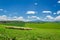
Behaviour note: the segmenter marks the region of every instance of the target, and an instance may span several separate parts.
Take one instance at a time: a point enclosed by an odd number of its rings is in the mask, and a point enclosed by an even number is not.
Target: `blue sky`
[[[29,20],[27,19],[31,20],[35,20],[39,19],[40,20],[44,20],[42,19],[47,20],[56,19],[58,17],[60,17],[60,0],[0,0],[0,16],[3,16],[8,17],[12,19],[13,19],[14,16],[15,18],[22,17],[20,18],[27,20],[25,19]],[[59,18],[57,19],[60,20]],[[4,20],[3,18],[2,20]],[[45,12],[44,13],[44,11],[45,11]]]

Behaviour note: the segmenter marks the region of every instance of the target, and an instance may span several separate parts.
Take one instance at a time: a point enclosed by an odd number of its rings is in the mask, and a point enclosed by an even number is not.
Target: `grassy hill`
[[[12,40],[10,39],[15,40],[60,40],[60,22],[26,22],[12,21],[4,22],[6,21],[2,22],[0,22],[0,40]],[[17,26],[22,27],[29,27],[33,29],[31,30],[20,30],[12,29],[8,29],[4,28],[7,26],[15,26],[19,27]]]

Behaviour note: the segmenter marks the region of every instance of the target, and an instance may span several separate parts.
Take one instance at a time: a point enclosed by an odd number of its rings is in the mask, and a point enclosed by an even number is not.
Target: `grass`
[[[55,23],[51,22],[53,23],[26,23],[25,26],[27,27],[38,28],[42,28],[53,29],[60,29],[60,23]]]
[[[26,27],[30,27],[34,29],[32,30],[21,30],[9,29],[4,28],[7,26],[18,26],[16,27],[20,26],[15,24],[13,25],[10,24],[10,25],[5,24],[7,25],[3,24],[0,24],[0,40],[11,40],[9,39],[16,40],[60,40],[60,23],[42,23],[44,24],[40,23],[25,23],[24,26]],[[12,22],[12,24],[13,24],[13,23]]]

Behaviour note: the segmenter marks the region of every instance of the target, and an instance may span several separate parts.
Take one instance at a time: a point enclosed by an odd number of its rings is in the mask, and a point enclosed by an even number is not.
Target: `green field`
[[[0,40],[60,40],[60,23],[59,22],[55,23],[57,22],[45,22],[41,23],[29,22],[6,22],[8,23],[4,22],[2,23],[0,23]],[[21,30],[11,29],[7,29],[4,27],[9,26],[23,27],[28,27],[33,29],[31,30]]]

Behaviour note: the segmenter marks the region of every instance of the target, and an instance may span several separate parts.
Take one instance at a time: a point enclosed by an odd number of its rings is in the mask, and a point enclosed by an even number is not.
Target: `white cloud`
[[[37,20],[44,21],[60,21],[60,15],[56,17],[55,18],[49,15],[48,14],[45,18],[41,18],[37,16],[28,16],[28,18],[26,19],[22,16],[17,17],[19,16],[14,16],[10,18],[8,16],[4,15],[0,16],[0,21],[15,21],[13,20],[20,21],[25,21],[25,22]]]
[[[58,13],[56,14],[60,14],[60,10],[56,12]]]
[[[42,13],[47,13],[51,14],[53,12],[49,11],[42,11]]]
[[[0,9],[0,11],[3,11],[3,9]]]
[[[38,5],[38,3],[33,3],[36,5]]]
[[[26,15],[27,14],[35,14],[37,12],[33,11],[27,11]]]
[[[60,0],[59,1],[56,3],[60,3]]]
[[[45,21],[54,21],[54,17],[53,17],[49,15],[48,15],[42,20]]]
[[[24,22],[28,22],[33,20],[27,19],[25,19]]]
[[[41,20],[41,18],[39,17],[36,18],[39,20]]]
[[[55,21],[55,18],[50,15],[45,16],[47,17],[41,18],[37,16],[28,16],[28,20],[29,19],[33,20],[31,21],[35,20],[46,21]]]
[[[46,21],[60,21],[60,15],[56,17],[53,17],[49,15],[45,17],[47,18],[43,19]]]
[[[31,21],[33,20],[25,19],[21,16],[17,17],[18,16],[9,17],[5,15],[1,15],[3,16],[0,16],[0,21],[23,21],[26,22]]]
[[[7,12],[7,10],[1,9],[0,10],[1,11],[5,13]]]
[[[1,16],[0,17],[0,21],[14,21],[12,20],[24,21],[24,18],[22,16],[18,17],[17,16],[11,17],[5,16],[7,15],[3,15]]]
[[[56,21],[60,21],[60,15],[56,17],[55,20]]]
[[[17,17],[18,16],[14,16],[13,19],[16,19]]]
[[[48,18],[46,19],[55,19],[51,16],[49,15],[45,16]]]
[[[1,17],[0,15],[0,21],[7,20],[7,16],[6,15],[2,15]]]
[[[15,19],[17,20],[24,21],[25,19],[21,16],[17,18]]]
[[[28,16],[28,18],[33,18],[34,19],[38,16]]]
[[[53,13],[54,15],[58,13]]]
[[[28,19],[40,20],[41,20],[41,18],[36,16],[28,16]]]

